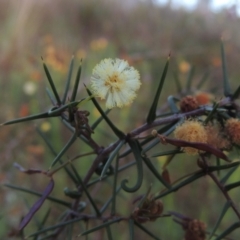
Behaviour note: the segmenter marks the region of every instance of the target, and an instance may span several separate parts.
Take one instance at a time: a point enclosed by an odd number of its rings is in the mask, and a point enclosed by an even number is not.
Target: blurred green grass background
[[[129,1],[99,0],[66,1],[62,0],[45,1],[22,0],[24,1],[0,0],[0,27],[1,31],[0,46],[0,87],[1,91],[0,108],[0,122],[44,111],[51,106],[45,90],[48,84],[42,66],[41,55],[48,66],[59,91],[63,91],[69,63],[73,54],[75,58],[75,69],[83,58],[83,69],[79,92],[79,99],[87,96],[82,83],[88,84],[92,69],[102,58],[124,58],[139,71],[143,84],[136,100],[131,107],[121,110],[114,109],[109,115],[123,131],[127,132],[143,123],[167,57],[171,51],[170,68],[161,98],[160,106],[165,106],[168,94],[174,95],[177,89],[174,83],[173,72],[178,74],[182,84],[186,83],[189,70],[194,65],[193,91],[203,74],[209,72],[208,80],[202,89],[206,91],[216,89],[215,99],[219,99],[223,96],[221,87],[222,77],[220,51],[220,39],[224,38],[228,71],[233,90],[239,83],[240,41],[239,18],[232,9],[225,9],[215,14],[209,9],[198,8],[191,12],[184,9],[173,9],[170,4],[158,6],[151,0],[140,1],[136,0]],[[1,144],[0,149],[1,162],[0,179],[2,183],[9,183],[36,190],[42,191],[47,183],[44,178],[24,175],[12,167],[14,161],[28,168],[47,169],[53,158],[50,152],[36,132],[35,125],[39,126],[45,132],[57,151],[61,149],[69,138],[70,134],[57,118],[50,121],[38,121],[2,127],[0,133]],[[198,218],[206,222],[210,230],[218,218],[225,201],[215,186],[207,179],[202,179],[163,199],[165,210],[177,211],[193,218]],[[1,212],[0,237],[2,238],[18,225],[20,219],[37,198],[1,186],[0,193]],[[148,228],[164,239],[181,239],[183,235],[180,227],[169,218],[146,224]],[[170,164],[169,171],[173,179],[196,169],[196,159],[181,155]],[[73,187],[63,172],[56,175],[57,182],[53,195],[65,199],[63,187]],[[102,123],[95,136],[96,141],[101,141],[107,144],[114,140],[106,132],[106,125]],[[154,185],[155,180],[147,170],[141,194],[153,182],[153,192],[159,191],[160,185]],[[237,220],[230,210],[219,227],[221,231]],[[70,157],[86,151],[85,147],[77,142],[65,156]],[[82,176],[94,158],[89,158],[84,161],[76,162]],[[83,107],[91,112],[90,121],[93,122],[99,115],[90,102]],[[133,210],[131,201],[121,200],[126,206],[125,215]],[[51,204],[46,202],[38,215],[41,216]],[[235,200],[240,198],[240,193],[233,189],[231,194]],[[56,216],[62,211],[57,207],[52,214]],[[162,165],[165,159],[156,159],[156,164]],[[126,224],[122,223],[117,226],[121,229],[127,228]],[[144,239],[139,231],[137,239]],[[232,236],[239,236],[239,229]],[[127,234],[119,239],[128,239]],[[126,174],[132,174],[130,168]],[[232,178],[238,178],[237,172]],[[29,226],[27,232],[33,232]],[[106,195],[109,190],[106,185]],[[95,194],[99,194],[95,188]]]

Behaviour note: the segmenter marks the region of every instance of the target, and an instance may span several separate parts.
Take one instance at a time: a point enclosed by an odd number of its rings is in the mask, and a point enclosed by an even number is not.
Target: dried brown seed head
[[[141,207],[139,207],[135,208],[132,214],[132,216],[134,219],[136,221],[140,223],[144,223],[148,221],[155,221],[163,211],[163,203],[159,200],[154,200],[151,198],[146,198]]]
[[[193,96],[187,96],[183,98],[180,102],[180,108],[182,112],[187,112],[191,111],[196,110],[199,106],[197,99]]]
[[[206,224],[199,220],[195,219],[190,221],[189,221],[187,226],[185,230],[185,240],[205,240],[206,238],[206,231],[205,233],[206,228]]]

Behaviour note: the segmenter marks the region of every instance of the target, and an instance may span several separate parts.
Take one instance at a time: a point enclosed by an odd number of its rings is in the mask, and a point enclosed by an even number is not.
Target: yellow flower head
[[[240,121],[239,119],[231,118],[227,120],[225,125],[225,129],[228,136],[229,136],[233,143],[240,145]]]
[[[215,124],[216,125],[210,124],[208,124],[205,128],[205,129],[207,133],[207,139],[208,137],[207,143],[212,146],[219,149],[228,149],[230,147],[230,143],[228,139],[227,139],[219,125]]]
[[[94,95],[102,99],[106,99],[106,107],[110,109],[116,106],[120,108],[131,103],[136,96],[135,92],[139,89],[141,84],[140,79],[139,81],[140,76],[137,70],[132,67],[130,67],[126,61],[118,59],[104,59],[93,69],[93,73],[91,79],[91,87]]]
[[[200,122],[193,120],[186,120],[184,123],[176,127],[174,134],[176,138],[177,139],[186,141],[191,142],[196,142],[207,143],[207,135],[206,131],[204,127]],[[183,151],[191,155],[194,155],[198,153],[199,151],[200,150],[190,147],[185,147],[184,146]]]

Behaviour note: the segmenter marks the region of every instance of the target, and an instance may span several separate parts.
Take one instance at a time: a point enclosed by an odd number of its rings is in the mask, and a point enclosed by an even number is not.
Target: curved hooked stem
[[[132,187],[125,186],[127,185],[125,184],[129,181],[126,179],[121,182],[121,186],[124,191],[129,192],[135,192],[141,187],[143,179],[143,169],[142,162],[143,160],[141,154],[141,147],[139,143],[136,139],[128,139],[128,143],[133,152],[136,161],[137,169],[137,174],[138,172],[137,180],[136,184]]]

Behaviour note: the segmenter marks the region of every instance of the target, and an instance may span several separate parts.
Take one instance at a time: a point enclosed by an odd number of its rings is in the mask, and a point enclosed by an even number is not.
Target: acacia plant
[[[103,239],[123,239],[114,234],[113,227],[123,221],[128,232],[128,239],[136,239],[136,228],[144,232],[148,239],[163,239],[160,234],[164,231],[163,222],[171,218],[184,229],[183,236],[186,240],[223,239],[229,239],[228,235],[240,227],[240,212],[234,201],[229,195],[229,191],[236,188],[240,185],[240,181],[228,183],[229,179],[239,166],[240,161],[230,159],[235,149],[239,149],[240,141],[240,108],[236,101],[239,95],[240,87],[232,93],[227,74],[223,43],[221,47],[223,76],[223,89],[224,97],[218,101],[211,100],[207,93],[194,94],[191,90],[192,79],[190,76],[185,88],[180,87],[180,83],[176,77],[176,83],[179,87],[179,92],[174,96],[169,96],[167,100],[169,109],[162,110],[158,104],[167,74],[170,58],[169,56],[163,70],[155,93],[150,101],[148,112],[144,113],[147,117],[143,124],[126,133],[117,126],[108,115],[111,109],[115,107],[120,108],[130,105],[137,95],[137,90],[141,87],[148,87],[141,83],[139,73],[124,60],[116,59],[104,59],[94,68],[89,86],[85,86],[86,90],[86,97],[76,101],[81,74],[81,64],[78,70],[73,89],[69,91],[74,62],[72,58],[63,96],[60,97],[46,64],[42,63],[51,89],[47,93],[53,105],[48,111],[26,117],[5,122],[1,125],[6,125],[46,118],[59,118],[73,135],[60,152],[56,153],[43,133],[39,130],[40,134],[55,155],[49,165],[49,169],[28,169],[15,163],[15,167],[26,174],[41,174],[49,179],[49,183],[42,193],[9,184],[4,185],[10,188],[19,190],[39,197],[21,221],[15,234],[25,239],[70,239],[87,235],[94,236]],[[207,176],[214,182],[226,201],[214,226],[209,226],[198,218],[194,219],[181,213],[164,207],[165,197],[177,191],[199,179],[203,179]],[[39,226],[29,234],[25,235],[25,229],[46,200],[64,208],[60,217],[52,224],[47,223],[52,212],[47,211]],[[176,180],[172,181],[167,167],[173,158],[182,153],[194,158],[198,170],[186,172]],[[52,195],[54,187],[54,177],[63,170],[75,187],[73,190],[64,185],[64,194],[69,198],[69,202]],[[98,127],[102,120],[106,122],[117,140],[108,145],[94,140],[94,134],[98,131]],[[67,158],[65,154],[76,141],[91,148],[91,151]],[[218,230],[221,222],[229,208],[233,210],[233,214],[238,220],[221,231]],[[88,156],[94,156],[94,160],[89,168],[84,174],[80,174],[75,164]],[[84,108],[86,101],[91,101],[102,117],[91,123],[89,119],[89,111]],[[106,194],[105,183],[112,189],[107,192],[107,202],[99,201],[99,194],[94,194],[92,187],[97,185],[100,190]],[[161,156],[166,156],[166,163],[160,168],[152,159]],[[136,178],[120,174],[130,168],[136,173]],[[147,169],[156,179],[155,183],[148,182],[145,173]],[[133,203],[131,210],[123,204],[119,206],[118,202],[121,197],[127,202]],[[106,101],[106,112],[99,103],[98,98]],[[160,186],[157,192],[152,191],[152,183]],[[159,226],[154,230],[148,230],[149,223]],[[162,149],[159,153],[152,155],[151,149]],[[147,186],[144,193],[141,187],[143,183]],[[85,229],[76,227],[82,223]],[[198,83],[199,89],[205,79]]]

